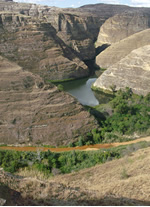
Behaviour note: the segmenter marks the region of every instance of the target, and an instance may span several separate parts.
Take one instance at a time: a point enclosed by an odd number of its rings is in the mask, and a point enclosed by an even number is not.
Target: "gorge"
[[[18,3],[11,0],[0,0],[0,205],[54,206],[65,205],[87,206],[92,205],[103,206],[114,205],[118,206],[137,205],[150,205],[150,178],[149,174],[150,150],[150,8],[138,7],[130,7],[125,5],[97,4],[91,4],[75,8],[62,8],[39,5],[31,3]]]
[[[84,6],[76,9],[66,9],[9,1],[4,1],[0,0],[0,65],[1,80],[0,87],[1,98],[0,143],[33,144],[39,143],[55,145],[66,145],[77,139],[81,135],[87,133],[94,128],[98,127],[97,120],[81,105],[71,96],[60,90],[50,82],[65,81],[89,77],[98,67],[107,68],[105,64],[109,67],[115,60],[118,61],[134,49],[149,44],[149,8],[136,8],[120,5],[111,5],[101,4]],[[63,84],[72,95],[77,92],[77,97],[81,104],[94,106],[99,104],[99,100],[95,98],[90,88],[95,79],[87,79],[87,86],[78,87],[83,80],[79,80]],[[137,46],[133,43],[133,47],[128,50],[117,60],[114,56],[118,58],[117,50],[113,49],[118,45],[123,48],[122,44],[129,45],[123,42],[135,42],[134,37],[137,38]],[[104,77],[109,84],[107,90],[114,82],[109,81],[108,70],[100,76],[100,80]],[[112,45],[96,56],[102,44]],[[144,80],[146,86],[149,79],[148,70]],[[111,47],[114,55],[107,60]],[[123,25],[122,33],[114,33]],[[99,87],[99,79],[93,84]],[[133,87],[125,81],[125,86]],[[140,33],[143,38],[139,44]],[[149,92],[149,86],[144,93]],[[73,85],[78,86],[75,91]],[[138,87],[138,82],[133,88]],[[87,88],[87,92],[81,90]],[[119,52],[119,56],[124,53]],[[97,67],[95,64],[95,56],[96,60]],[[115,35],[115,39],[111,38]],[[104,53],[106,55],[103,59]],[[84,101],[84,94],[86,99]]]

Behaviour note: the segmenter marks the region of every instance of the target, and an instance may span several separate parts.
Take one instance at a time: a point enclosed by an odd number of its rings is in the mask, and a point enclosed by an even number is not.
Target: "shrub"
[[[57,85],[58,90],[60,91],[64,91],[64,88],[62,84],[58,84],[60,85]]]
[[[121,179],[125,179],[129,178],[129,174],[128,174],[126,169],[124,167],[121,173]]]

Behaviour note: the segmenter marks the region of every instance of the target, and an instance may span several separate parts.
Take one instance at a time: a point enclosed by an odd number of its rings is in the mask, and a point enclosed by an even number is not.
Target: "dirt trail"
[[[150,136],[142,138],[140,138],[132,141],[117,143],[106,144],[102,144],[88,145],[87,147],[87,145],[79,147],[80,146],[76,147],[61,148],[57,148],[41,147],[32,147],[24,146],[26,147],[22,146],[23,147],[15,146],[0,146],[0,149],[7,150],[24,151],[39,151],[37,150],[43,151],[47,151],[49,150],[53,152],[62,152],[74,150],[79,150],[86,151],[102,149],[108,148],[115,147],[119,146],[124,145],[135,143],[143,141],[150,141]]]

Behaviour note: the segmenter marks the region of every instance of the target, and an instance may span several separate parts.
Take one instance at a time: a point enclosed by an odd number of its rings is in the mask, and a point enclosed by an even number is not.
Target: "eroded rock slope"
[[[84,77],[89,75],[89,70],[83,61],[92,60],[95,56],[95,50],[94,43],[98,35],[99,29],[106,19],[116,14],[129,10],[133,11],[137,9],[125,6],[109,5],[102,4],[85,6],[77,9],[60,9],[60,8],[44,6],[32,4],[18,3],[11,1],[4,1],[0,0],[0,51],[1,55],[17,62],[23,68],[41,76],[46,79],[53,80],[60,80]]]
[[[88,15],[83,17],[65,12],[61,9],[52,7],[43,6],[32,4],[27,4],[11,2],[6,2],[0,1],[0,53],[5,57],[15,61],[22,67],[49,80],[60,80],[64,79],[84,77],[89,75],[89,70],[82,60],[88,60],[94,58],[95,52],[93,41],[94,36],[89,31],[91,27],[90,25],[95,25],[96,29],[98,28],[100,23],[97,25],[99,20]]]
[[[131,53],[124,58],[119,61],[115,64],[111,66],[98,78],[94,84],[94,86],[105,90],[111,90],[111,86],[116,86],[116,90],[122,89],[126,87],[127,87],[131,88],[134,93],[141,95],[145,95],[150,92],[150,44],[132,51]]]
[[[106,44],[110,45],[119,41],[130,36],[131,35],[149,28],[150,24],[150,14],[145,11],[128,11],[120,14],[118,14],[106,20],[106,22],[101,26],[97,41],[97,45],[101,45]]]
[[[16,62],[25,69],[30,71],[33,73],[38,74],[45,79],[53,80],[57,80],[63,79],[84,77],[89,74],[89,69],[62,40],[58,37],[54,28],[51,24],[35,18],[35,19],[31,18],[31,17],[16,13],[9,13],[2,12],[0,15],[1,22],[0,39],[0,51],[2,55]]]
[[[23,71],[22,68],[15,63],[9,61],[1,57],[0,58],[0,115],[1,113],[0,122],[0,143],[11,144],[40,144],[61,145],[65,145],[73,141],[78,136],[87,132],[91,129],[97,127],[97,124],[95,120],[89,113],[85,111],[81,104],[78,103],[73,97],[68,94],[59,91],[56,86],[52,85],[45,85],[41,77],[37,75],[33,75],[32,73],[27,71]]]
[[[113,44],[109,47],[106,49],[96,57],[96,62],[101,68],[105,68],[106,69],[110,67],[121,60],[123,58],[129,54],[132,51],[146,45],[150,44],[150,29],[146,29],[146,30],[136,33],[118,42]]]

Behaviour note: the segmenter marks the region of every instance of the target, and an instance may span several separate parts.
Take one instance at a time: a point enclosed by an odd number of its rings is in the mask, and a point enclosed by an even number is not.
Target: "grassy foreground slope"
[[[21,195],[27,200],[31,199],[37,205],[94,205],[150,205],[150,173],[149,175],[150,168],[149,164],[150,160],[150,147],[133,152],[129,148],[129,153],[124,157],[118,160],[109,161],[104,164],[93,167],[69,174],[63,175],[58,175],[52,178],[45,180],[40,180],[36,178],[29,178],[17,177],[7,174],[0,170],[0,181],[7,184],[13,189],[21,193]],[[18,198],[14,196],[14,203]]]

